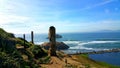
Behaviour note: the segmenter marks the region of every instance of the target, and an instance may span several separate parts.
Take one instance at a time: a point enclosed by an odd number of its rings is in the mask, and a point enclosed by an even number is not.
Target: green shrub
[[[16,38],[16,44],[19,45],[24,46],[24,39],[22,38]],[[33,44],[28,42],[28,41],[25,40],[25,45],[27,48],[33,45]]]
[[[0,68],[22,68],[26,66],[24,64],[25,62],[19,54],[18,52],[17,54],[17,51],[12,52],[14,53],[9,53],[4,51],[0,51]]]
[[[4,38],[15,38],[14,34],[6,32],[6,31],[1,28],[0,29],[0,36]]]
[[[33,53],[35,58],[40,58],[47,55],[47,53],[45,53],[45,51],[39,46],[35,45],[30,47],[30,51]]]
[[[41,64],[45,63],[43,64],[48,63],[50,62],[50,56],[45,56],[47,57],[41,58],[39,59],[39,63],[43,63]]]

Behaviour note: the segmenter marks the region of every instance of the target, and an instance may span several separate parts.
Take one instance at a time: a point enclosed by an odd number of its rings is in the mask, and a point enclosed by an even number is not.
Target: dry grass
[[[102,64],[99,62],[92,60],[87,57],[87,55],[68,55],[61,52],[57,52],[58,57],[57,55],[57,57],[53,56],[51,58],[49,63],[47,64],[42,64],[40,65],[44,68],[120,68],[118,67],[107,64]]]

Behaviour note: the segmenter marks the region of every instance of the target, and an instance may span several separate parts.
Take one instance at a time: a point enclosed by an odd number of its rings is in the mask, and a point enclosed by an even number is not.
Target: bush
[[[16,44],[19,45],[24,46],[24,39],[22,38],[16,38]],[[32,44],[25,40],[25,45],[27,48],[33,45],[34,44]]]
[[[14,34],[10,33],[8,33],[4,30],[1,28],[0,29],[0,36],[4,38],[15,38]]]
[[[33,56],[37,59],[38,58],[40,58],[47,55],[47,53],[45,53],[45,51],[39,46],[35,45],[30,47],[30,51],[35,55]]]
[[[12,52],[14,53],[9,53],[4,51],[0,51],[0,68],[21,68],[25,67],[24,63],[25,65],[25,62],[19,54],[18,52],[17,54],[17,51]]]

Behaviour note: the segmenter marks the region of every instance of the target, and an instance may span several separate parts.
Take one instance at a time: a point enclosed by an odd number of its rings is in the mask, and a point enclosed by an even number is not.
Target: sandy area
[[[52,55],[51,60],[49,64],[41,64],[42,67],[49,68],[70,68],[68,67],[72,68],[70,67],[74,68],[72,67],[79,68],[85,68],[80,62],[76,61],[75,61],[73,57],[68,57],[68,56],[61,59],[57,57],[53,56]]]

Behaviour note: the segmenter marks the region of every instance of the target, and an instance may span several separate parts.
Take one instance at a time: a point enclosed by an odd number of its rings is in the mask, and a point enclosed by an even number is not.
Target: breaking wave
[[[43,42],[35,42],[35,44],[39,45],[45,43]]]
[[[107,44],[108,45],[108,44],[114,44],[115,43],[115,44],[117,43],[120,44],[120,41],[88,41],[88,42],[85,42],[86,41],[82,42],[82,41],[64,41],[64,43],[66,43],[69,46],[71,47],[69,49],[84,49],[84,50],[107,50],[109,47],[108,48],[107,47],[106,48],[95,48],[93,47],[94,44],[97,47],[97,44],[101,44],[102,45],[102,44]],[[89,47],[87,47],[85,45],[88,45]],[[90,46],[91,44],[92,46]],[[95,44],[96,44],[96,45]]]

